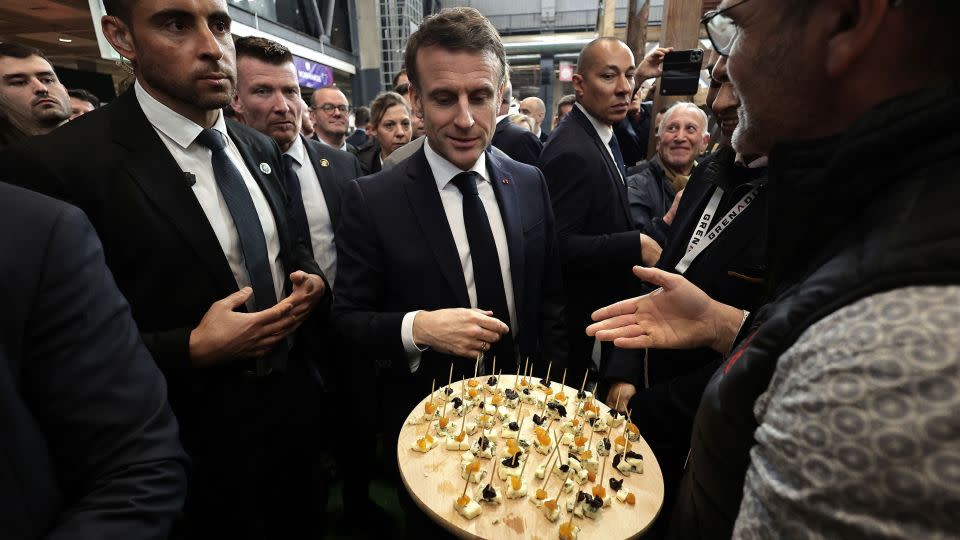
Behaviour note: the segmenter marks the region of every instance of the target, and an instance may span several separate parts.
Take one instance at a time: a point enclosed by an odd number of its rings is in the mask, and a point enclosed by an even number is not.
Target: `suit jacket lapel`
[[[124,165],[131,177],[156,207],[180,233],[185,243],[189,245],[226,292],[235,291],[237,286],[219,242],[200,205],[186,181],[183,172],[143,113],[132,89],[118,98],[111,123],[114,142],[128,150],[129,154],[124,161]]]
[[[339,222],[340,196],[340,191],[334,184],[333,171],[328,167],[321,167],[320,164],[321,157],[315,147],[305,138],[303,138],[303,143],[312,164],[316,172],[334,230]]]
[[[524,258],[523,227],[520,210],[519,197],[514,179],[501,168],[499,159],[494,156],[488,149],[486,155],[491,182],[497,199],[508,243],[515,310],[519,319],[521,317],[524,279]]]
[[[428,165],[422,148],[399,166],[405,166],[408,178],[405,188],[413,212],[421,227],[425,238],[433,253],[439,267],[455,295],[460,306],[469,308],[470,302],[456,245],[451,232],[433,174]]]
[[[626,191],[625,178],[622,179],[617,166],[611,156],[606,144],[600,139],[599,135],[591,122],[579,108],[575,106],[570,113],[578,122],[591,138],[603,158],[608,170],[608,176],[613,183],[621,204],[621,209],[632,230],[633,228],[633,221],[629,206],[629,202]]]

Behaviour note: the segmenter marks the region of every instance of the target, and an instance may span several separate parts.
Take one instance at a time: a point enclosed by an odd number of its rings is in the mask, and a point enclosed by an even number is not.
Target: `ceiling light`
[[[59,41],[63,43],[70,43],[74,40],[70,39],[61,37],[62,38],[58,38]]]

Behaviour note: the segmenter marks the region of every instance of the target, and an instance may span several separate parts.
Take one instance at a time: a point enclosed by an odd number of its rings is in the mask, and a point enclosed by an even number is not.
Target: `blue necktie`
[[[211,150],[213,171],[217,184],[230,212],[239,237],[244,263],[247,270],[253,291],[255,310],[260,311],[276,305],[277,299],[267,249],[267,244],[260,220],[252,199],[240,173],[225,151],[226,144],[223,136],[219,131],[209,128],[203,130],[196,139],[197,143]],[[285,341],[265,357],[257,359],[257,375],[266,375],[274,368],[285,364],[286,350]]]
[[[305,245],[311,254],[313,254],[309,225],[305,211],[302,194],[300,181],[294,166],[295,159],[289,154],[282,155],[285,171],[285,185],[291,205],[291,223],[294,234],[298,237],[299,242]]]
[[[462,192],[464,222],[471,254],[478,308],[492,311],[495,317],[509,326],[511,322],[496,245],[486,212],[478,193],[477,182],[479,174],[473,172],[461,172],[451,182]],[[499,341],[492,346],[492,354],[499,357],[501,366],[509,367],[515,358],[514,346],[511,326],[511,331],[501,337]]]
[[[624,180],[626,176],[625,163],[616,135],[614,134],[609,141],[609,145],[622,178]]]

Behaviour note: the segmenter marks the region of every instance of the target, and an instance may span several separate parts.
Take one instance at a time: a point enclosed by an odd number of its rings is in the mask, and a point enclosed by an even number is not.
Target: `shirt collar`
[[[509,112],[506,114],[495,117],[495,125],[499,124],[501,121],[511,115],[510,114]]]
[[[446,185],[456,176],[464,171],[455,165],[451,163],[432,149],[429,139],[426,139],[423,146],[426,159],[433,173],[438,189],[443,190]],[[469,170],[478,173],[486,182],[488,179],[485,156],[486,152],[482,152],[477,160]]]
[[[302,166],[305,162],[305,147],[299,135],[297,136],[292,144],[284,154],[291,156],[298,165]]]
[[[609,142],[613,136],[613,130],[611,126],[604,123],[597,119],[592,115],[577,101],[575,105],[588,119],[595,129],[602,142],[609,145]]]
[[[134,87],[136,97],[145,116],[152,126],[168,137],[181,147],[186,150],[195,140],[204,128],[191,120],[174,111],[157,100],[142,87],[139,81],[136,81]],[[212,128],[220,132],[226,140],[228,136],[225,122],[222,112],[218,111],[217,119]]]
[[[334,147],[330,144],[328,143],[324,140],[318,135],[316,138],[317,141],[327,146],[332,148],[336,148],[343,151],[348,151],[348,147],[345,139],[344,142],[340,147]]]

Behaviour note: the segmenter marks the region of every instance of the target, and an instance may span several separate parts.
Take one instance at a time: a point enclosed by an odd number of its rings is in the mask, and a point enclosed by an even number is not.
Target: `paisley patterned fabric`
[[[809,328],[780,359],[768,390],[757,400],[754,411],[759,423],[734,538],[956,538],[960,533],[960,286],[903,288],[868,297],[843,308]]]

